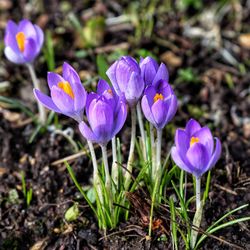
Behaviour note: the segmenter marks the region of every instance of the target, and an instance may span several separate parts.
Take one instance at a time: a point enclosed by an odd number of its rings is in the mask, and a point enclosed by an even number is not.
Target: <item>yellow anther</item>
[[[72,90],[71,85],[70,86],[69,82],[65,81],[67,82],[60,82],[58,83],[58,87],[60,88],[73,99],[74,99],[74,94]]]
[[[164,98],[162,94],[156,93],[154,97],[154,103],[159,100],[163,100]]]
[[[16,35],[16,39],[18,47],[21,52],[24,52],[25,46],[25,38],[26,40],[25,35],[23,32],[18,32]]]
[[[194,144],[198,142],[199,142],[199,138],[197,137],[192,137],[190,141],[190,147]]]
[[[112,95],[113,95],[113,93],[111,89],[108,89],[107,92]]]

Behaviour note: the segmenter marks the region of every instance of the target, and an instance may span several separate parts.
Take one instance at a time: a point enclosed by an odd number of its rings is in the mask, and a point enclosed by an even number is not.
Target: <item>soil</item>
[[[48,1],[32,6],[33,2],[2,0],[0,4],[0,36],[3,37],[5,24],[8,19],[21,20],[24,16],[37,23],[45,30],[51,30],[55,51],[55,62],[58,67],[65,60],[73,64],[80,74],[82,80],[92,82],[88,86],[89,90],[95,86],[97,73],[96,54],[106,55],[112,63],[112,52],[123,51],[137,57],[148,51],[167,64],[170,74],[170,81],[174,88],[179,100],[179,109],[172,123],[164,132],[164,148],[169,148],[173,142],[173,133],[176,127],[183,127],[190,117],[196,118],[203,124],[208,124],[214,133],[223,143],[222,157],[212,171],[209,198],[205,206],[204,215],[201,227],[205,229],[226,212],[250,201],[250,93],[249,54],[250,45],[249,24],[250,5],[245,1],[219,6],[217,2],[209,1],[201,10],[191,6],[182,10],[173,2],[170,9],[158,3],[152,18],[154,24],[151,36],[147,36],[138,24],[130,22],[120,22],[111,24],[112,18],[122,15],[126,9],[128,13],[132,5],[127,1],[96,1],[72,1]],[[146,240],[147,228],[142,222],[142,218],[136,206],[131,205],[131,216],[127,222],[123,221],[116,229],[108,231],[105,237],[91,211],[70,178],[64,163],[56,162],[74,153],[74,148],[62,135],[47,131],[39,131],[32,143],[28,142],[37,126],[23,111],[0,101],[0,249],[73,249],[172,249],[169,230],[169,214],[165,210],[165,216],[160,216],[166,229],[167,241],[158,241],[159,232],[155,232],[151,241]],[[5,58],[1,41],[0,52],[0,84],[7,81],[7,88],[0,92],[2,96],[18,100],[36,113],[36,105],[33,98],[28,70],[23,66],[14,65]],[[90,47],[80,42],[79,34],[68,19],[69,13],[74,13],[83,25],[93,17],[102,16],[107,22],[106,27],[100,30],[98,43]],[[242,249],[250,249],[250,236],[249,223],[245,222],[224,229],[214,234],[218,237],[242,247]],[[92,165],[88,155],[84,154],[69,161],[79,182],[86,187],[91,184]],[[59,126],[63,129],[72,128],[74,140],[85,146],[86,142],[82,138],[74,121],[59,115]],[[35,67],[39,78],[46,92],[46,74],[48,70],[43,54],[36,60]],[[200,249],[236,249],[231,245],[225,244],[220,240],[209,237]],[[80,215],[76,221],[68,223],[64,218],[64,214],[75,201],[79,203]],[[22,190],[22,170],[25,174],[27,189],[32,188],[33,192],[31,203],[27,206]],[[121,133],[124,153],[128,151],[129,143],[129,128],[125,127]],[[206,15],[205,11],[217,9],[222,10],[209,24],[203,21]],[[249,209],[243,209],[229,219],[250,215]],[[138,18],[142,18],[146,5],[142,3],[139,7]],[[200,36],[193,35],[192,26],[200,30]],[[148,196],[141,200],[142,206],[146,205]],[[78,56],[82,51],[86,51],[86,56]],[[166,195],[172,195],[174,191],[169,189]],[[192,186],[187,193],[192,195]],[[209,34],[215,36],[211,41]],[[131,195],[143,196],[139,193]],[[141,32],[141,36],[135,36]]]

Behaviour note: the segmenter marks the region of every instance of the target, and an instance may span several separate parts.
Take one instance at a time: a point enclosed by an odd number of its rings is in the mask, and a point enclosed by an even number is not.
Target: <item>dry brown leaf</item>
[[[250,33],[246,33],[248,34],[241,34],[238,39],[240,44],[243,48],[250,49]]]

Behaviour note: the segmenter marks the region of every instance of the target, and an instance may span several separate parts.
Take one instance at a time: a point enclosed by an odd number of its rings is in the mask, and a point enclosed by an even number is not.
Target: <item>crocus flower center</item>
[[[16,39],[18,47],[21,52],[24,52],[25,46],[25,38],[26,40],[25,35],[23,32],[18,32],[16,35]]]
[[[108,89],[107,92],[112,95],[113,95],[113,93],[111,89]]]
[[[163,100],[164,98],[162,94],[156,93],[154,97],[154,103],[159,100]]]
[[[199,138],[197,137],[192,137],[190,140],[190,147],[194,144],[198,142],[199,142]]]
[[[60,88],[73,99],[74,99],[74,94],[72,90],[71,85],[70,86],[69,82],[65,81],[67,82],[60,82],[58,83],[58,87]]]

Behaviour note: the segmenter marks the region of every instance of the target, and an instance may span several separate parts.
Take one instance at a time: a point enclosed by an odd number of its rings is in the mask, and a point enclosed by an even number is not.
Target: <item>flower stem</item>
[[[154,132],[154,128],[152,124],[150,122],[150,134],[151,150],[151,166],[150,175],[152,179],[153,182],[153,174],[155,170],[156,159],[155,152],[155,147]]]
[[[134,154],[135,143],[136,137],[136,112],[135,107],[132,107],[131,110],[131,136],[130,147],[128,159],[127,166],[127,170],[125,174],[125,182],[124,187],[125,185],[125,190],[128,190],[131,179],[132,165]]]
[[[105,186],[109,194],[110,194],[111,190],[111,179],[109,169],[108,163],[107,150],[107,146],[101,145],[102,153],[103,160],[104,164],[105,174]]]
[[[113,158],[112,167],[112,177],[113,181],[116,186],[117,190],[118,189],[119,179],[119,165],[117,163],[117,158],[116,141],[116,137],[113,137],[112,140],[112,154]]]
[[[162,135],[162,129],[157,129],[157,136],[156,153],[156,157],[155,172],[154,174],[159,177],[161,169],[161,151]]]
[[[200,195],[201,189],[201,177],[196,177],[196,211],[200,206],[200,205],[201,199],[200,201],[201,193]]]
[[[87,140],[89,148],[93,165],[93,179],[94,185],[96,189],[97,194],[100,200],[101,204],[104,204],[102,189],[101,185],[100,178],[98,171],[98,167],[95,153],[94,148],[92,142],[88,141]]]
[[[146,139],[144,127],[143,122],[142,114],[141,109],[140,103],[139,101],[136,107],[137,111],[137,115],[139,124],[140,132],[142,140],[143,148],[143,154],[145,162],[147,160],[146,145]]]
[[[26,64],[32,79],[33,85],[33,87],[39,90],[41,90],[39,81],[36,75],[34,68],[32,64],[28,63],[29,64]],[[45,125],[46,123],[47,118],[46,117],[46,112],[44,106],[38,101],[37,100],[39,115],[39,120],[42,125]]]

